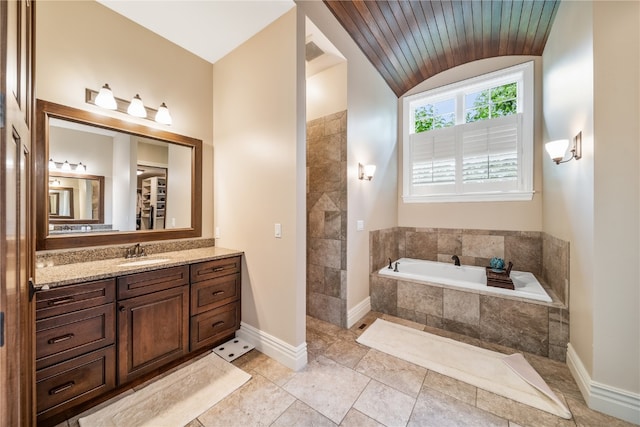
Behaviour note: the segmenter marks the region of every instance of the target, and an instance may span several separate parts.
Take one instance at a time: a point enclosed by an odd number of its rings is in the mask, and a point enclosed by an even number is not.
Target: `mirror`
[[[37,99],[36,106],[36,141],[34,153],[36,176],[36,246],[38,250],[125,243],[192,237],[201,237],[201,187],[202,141],[149,127]]]

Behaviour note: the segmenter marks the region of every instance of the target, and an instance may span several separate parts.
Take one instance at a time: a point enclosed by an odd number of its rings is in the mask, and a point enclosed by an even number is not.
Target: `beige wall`
[[[310,77],[306,81],[306,122],[347,109],[347,63],[343,62]]]
[[[36,3],[36,68],[35,93],[37,98],[135,122],[203,140],[203,180],[202,184],[203,204],[203,237],[213,237],[213,132],[211,121],[213,114],[212,88],[213,82],[211,64],[160,37],[94,1],[46,1]],[[110,111],[85,103],[85,88],[97,90],[105,83],[109,83],[116,97],[128,99],[138,93],[147,107],[156,108],[164,101],[169,106],[174,124],[168,127],[149,121]]]
[[[544,177],[543,228],[547,233],[570,242],[570,342],[588,370],[592,372],[593,298],[593,207],[593,81],[592,8],[589,2],[565,2],[559,9],[543,55],[544,69],[544,142],[558,139],[571,138],[581,130],[583,141],[583,159],[556,166],[545,153],[543,165]]]
[[[397,220],[396,205],[397,171],[397,98],[352,39],[322,2],[299,1],[297,5],[343,55],[347,61],[347,183],[348,205],[347,234],[347,312],[351,311],[369,298],[369,231],[396,226]],[[377,169],[373,181],[361,181],[357,179],[357,162],[377,164]],[[364,231],[356,231],[357,220],[364,220]],[[350,315],[349,324],[359,320]]]
[[[216,225],[220,231],[219,246],[237,248],[245,251],[245,264],[242,289],[242,322],[282,341],[293,348],[305,343],[305,278],[306,248],[304,98],[300,99],[300,82],[304,83],[304,65],[297,62],[303,61],[304,23],[293,9],[219,61],[214,66],[214,112]],[[274,223],[282,223],[282,238],[274,238]]]
[[[639,423],[640,386],[640,290],[638,286],[640,250],[640,177],[639,173],[640,61],[640,2],[605,2],[562,2],[558,11],[544,54],[544,105],[545,141],[561,138],[572,138],[578,131],[582,131],[584,158],[557,166],[546,160],[544,166],[543,228],[546,232],[570,242],[570,311],[571,315],[570,348],[577,360],[568,361],[590,407]]]
[[[463,228],[530,231],[540,231],[542,222],[542,197],[540,193],[542,188],[541,155],[542,138],[540,114],[542,110],[541,95],[541,58],[532,56],[512,56],[485,59],[462,65],[436,75],[424,81],[406,93],[398,102],[399,119],[399,156],[400,160],[398,181],[398,225],[412,227]],[[403,97],[511,66],[523,63],[534,60],[535,90],[534,141],[534,195],[532,201],[453,203],[404,203],[402,199],[402,118],[403,110],[402,101]]]

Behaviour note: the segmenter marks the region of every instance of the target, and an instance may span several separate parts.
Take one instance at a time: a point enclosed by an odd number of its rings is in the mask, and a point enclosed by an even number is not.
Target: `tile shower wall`
[[[564,288],[568,272],[568,244],[543,233],[529,232],[412,228],[398,227],[391,229],[373,231],[370,235],[371,278],[370,291],[372,309],[424,324],[515,348],[564,362],[569,338],[569,311],[564,302],[567,294]],[[563,284],[562,288],[551,287],[551,293],[555,301],[551,304],[525,301],[520,299],[479,294],[437,285],[425,285],[409,281],[389,279],[375,274],[379,269],[388,264],[388,258],[394,259],[404,257],[450,262],[453,254],[459,255],[463,264],[485,266],[494,255],[513,261],[515,269],[532,272],[544,282],[552,286],[545,275],[559,275],[552,281]]]
[[[347,210],[346,159],[346,123],[347,111],[337,113],[307,122],[307,314],[342,327],[346,327],[346,264]]]

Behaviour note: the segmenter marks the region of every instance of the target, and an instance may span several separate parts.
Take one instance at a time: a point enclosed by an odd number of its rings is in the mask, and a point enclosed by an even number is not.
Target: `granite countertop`
[[[218,259],[242,255],[243,251],[214,247],[202,248],[160,253],[144,257],[128,259],[120,258],[69,264],[47,267],[37,268],[35,275],[36,288],[40,289],[44,286],[51,288],[66,285],[115,277],[130,274]]]

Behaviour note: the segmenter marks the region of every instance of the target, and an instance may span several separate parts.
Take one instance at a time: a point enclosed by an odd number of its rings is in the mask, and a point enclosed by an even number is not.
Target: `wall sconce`
[[[85,173],[86,171],[86,166],[80,162],[77,164],[69,163],[68,161],[60,162],[56,162],[51,158],[48,163],[48,167],[49,171],[61,170],[66,172]]]
[[[364,165],[360,163],[358,165],[358,177],[361,181],[366,179],[370,181],[373,177],[376,169],[376,165],[370,164]]]
[[[133,116],[150,120],[155,120],[155,122],[166,125],[172,125],[172,120],[168,108],[164,102],[160,106],[157,110],[145,106],[139,94],[135,95],[130,102],[120,98],[115,97],[108,84],[105,84],[99,92],[88,88],[85,91],[85,102],[91,104],[107,109],[125,113]]]
[[[54,179],[49,181],[49,186],[52,187],[60,187],[61,185],[61,181],[57,179]]]
[[[582,156],[582,133],[580,132],[573,138],[573,146],[571,149],[571,157],[565,160],[563,160],[567,149],[569,145],[569,139],[564,139],[552,141],[545,144],[545,148],[550,157],[556,164],[565,163],[573,159],[579,160]]]

